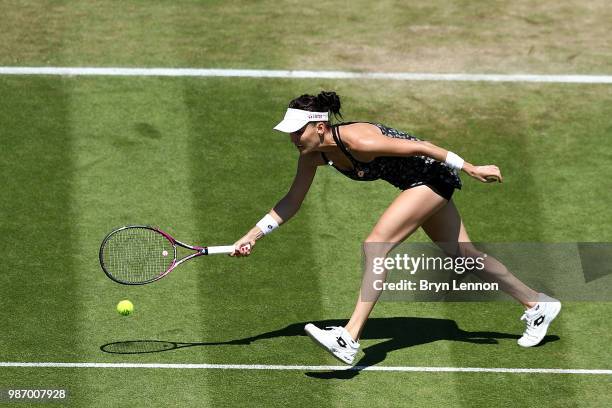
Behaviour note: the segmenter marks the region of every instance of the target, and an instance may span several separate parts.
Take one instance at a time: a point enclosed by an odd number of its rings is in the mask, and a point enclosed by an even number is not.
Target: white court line
[[[399,366],[319,366],[297,365],[260,365],[238,364],[172,364],[150,363],[92,363],[78,362],[72,363],[50,362],[0,362],[0,367],[13,367],[30,368],[34,367],[55,368],[129,368],[152,369],[209,369],[232,370],[254,370],[321,371],[343,371],[347,370],[360,371],[382,371],[405,372],[481,372],[504,373],[535,373],[558,374],[581,374],[612,375],[612,369],[561,369],[539,368],[492,368],[470,367],[421,367]]]
[[[110,67],[106,68],[88,67],[0,67],[0,75],[49,75],[72,76],[159,76],[182,77],[240,77],[263,78],[305,78],[328,79],[372,79],[418,81],[465,81],[561,83],[604,84],[612,84],[612,75],[545,75],[523,74],[477,74],[451,73],[447,74],[437,73],[390,73],[368,72],[326,71],[283,70],[216,69],[164,68],[132,68]]]

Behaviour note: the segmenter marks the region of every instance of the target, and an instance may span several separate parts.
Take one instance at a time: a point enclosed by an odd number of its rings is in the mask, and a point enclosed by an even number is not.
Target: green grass
[[[605,0],[553,2],[468,0],[445,0],[401,2],[395,0],[369,1],[330,1],[305,4],[296,0],[279,1],[157,0],[121,2],[104,0],[94,2],[15,0],[4,0],[0,6],[0,24],[3,28],[0,56],[1,65],[136,66],[250,68],[336,69],[378,71],[530,73],[608,73],[612,58],[609,43],[608,22],[612,20],[612,11]]]
[[[114,284],[102,274],[96,257],[100,241],[113,227],[134,222],[160,225],[184,241],[225,245],[242,236],[287,190],[295,171],[297,153],[286,137],[271,130],[290,99],[302,93],[334,88],[342,95],[346,120],[378,121],[414,133],[480,164],[498,164],[506,182],[488,186],[464,178],[464,189],[454,196],[472,240],[487,242],[612,242],[611,185],[605,175],[612,173],[610,141],[612,92],[610,86],[204,78],[109,78],[0,76],[0,130],[2,189],[0,197],[0,252],[4,257],[0,280],[0,361],[115,362],[334,365],[338,362],[314,346],[300,328],[307,322],[343,321],[350,315],[359,286],[361,243],[398,190],[382,182],[354,183],[330,168],[321,168],[298,216],[260,242],[249,259],[214,257],[190,262],[156,284],[133,288]],[[458,71],[603,73],[612,57],[602,45],[609,13],[603,2],[542,3],[529,9],[527,2],[432,2],[398,6],[395,2],[305,5],[292,2],[109,2],[3,2],[0,8],[0,65],[148,66]],[[71,391],[70,406],[347,406],[608,406],[610,377],[542,374],[337,372],[316,374],[299,371],[60,369],[1,368],[0,387],[66,387]],[[376,306],[364,336],[360,364],[402,366],[610,368],[610,303],[568,302],[550,330],[554,340],[534,349],[522,350],[515,343],[522,330],[521,308],[513,303],[382,303]],[[100,351],[104,344],[133,340],[158,340],[187,343],[228,342],[243,339],[245,344],[195,345],[165,352],[120,356]],[[135,314],[126,318],[115,313],[115,304],[126,297],[135,302]],[[495,339],[487,343],[458,340],[466,335]],[[426,241],[420,231],[411,240]]]
[[[14,311],[3,315],[3,361],[60,361],[273,364],[337,364],[304,337],[300,327],[308,321],[344,320],[350,313],[358,286],[360,243],[397,190],[382,183],[353,183],[328,168],[321,168],[299,216],[259,243],[250,259],[216,257],[191,263],[154,285],[132,288],[112,284],[99,270],[96,253],[102,236],[114,226],[130,223],[153,223],[166,227],[180,239],[221,244],[232,242],[284,193],[293,176],[296,156],[286,138],[269,130],[282,111],[282,102],[299,90],[333,84],[307,81],[254,80],[0,78],[2,94],[7,96],[2,108],[5,134],[12,135],[2,173],[10,180],[0,202],[7,217],[2,225],[4,253],[12,267],[4,269],[1,308]],[[582,107],[571,99],[572,87],[458,85],[439,93],[437,84],[404,84],[393,91],[443,108],[439,124],[398,98],[398,112],[380,113],[388,124],[410,129],[441,145],[451,147],[475,162],[498,162],[506,174],[505,184],[487,187],[468,180],[456,199],[473,239],[509,242],[611,240],[605,225],[589,218],[597,201],[592,201],[585,212],[568,220],[563,209],[583,206],[583,195],[567,195],[565,182],[559,182],[556,163],[570,153],[558,146],[572,144],[572,154],[605,154],[604,113],[590,107],[611,97],[604,88],[588,88]],[[154,385],[172,376],[174,396],[182,405],[204,401],[215,406],[228,402],[269,405],[312,401],[377,405],[387,389],[390,403],[399,405],[407,398],[420,403],[473,405],[509,402],[524,387],[541,390],[535,400],[544,403],[554,396],[562,407],[579,399],[587,405],[607,401],[604,378],[561,376],[360,373],[350,380],[334,373],[312,378],[301,372],[225,372],[171,373],[164,370],[127,371],[84,369],[0,370],[0,384],[64,384],[72,391],[74,405],[115,404],[131,395],[129,384],[150,383],[136,394],[163,403],[168,394],[157,394]],[[568,303],[551,333],[560,338],[534,350],[520,350],[514,342],[522,330],[519,306],[504,302],[486,304],[380,303],[363,340],[362,364],[498,367],[605,368],[608,303]],[[252,337],[250,345],[197,345],[167,352],[138,355],[113,355],[99,351],[104,344],[130,340],[159,340],[189,343],[224,342]],[[378,98],[378,82],[336,85],[347,101],[346,119],[374,120],[367,96]],[[580,175],[593,171],[581,160],[566,160],[564,171],[581,181],[576,188],[588,190],[597,181]],[[491,344],[456,341],[456,331],[487,332],[497,340]],[[504,394],[480,401],[475,396],[490,381],[510,383]],[[563,127],[530,106],[556,105],[555,116],[582,118]],[[136,305],[135,315],[125,319],[114,312],[115,302],[129,297]],[[543,192],[565,195],[564,202],[554,206],[555,196],[542,198]],[[534,148],[548,153],[542,160],[532,160]],[[506,106],[496,101],[499,89],[503,89]],[[606,203],[611,192],[599,190],[599,198]],[[436,392],[441,381],[448,386],[444,393]],[[131,377],[118,386],[116,375]],[[23,245],[39,245],[34,254]],[[474,113],[468,116],[463,107],[469,105]],[[242,384],[248,379],[258,387]],[[396,390],[404,382],[413,385]],[[421,232],[413,239],[425,240]],[[537,136],[531,126],[540,126]]]

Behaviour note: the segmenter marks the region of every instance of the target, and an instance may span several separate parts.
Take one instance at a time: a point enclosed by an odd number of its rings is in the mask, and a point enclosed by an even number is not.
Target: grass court
[[[488,186],[462,176],[464,187],[454,197],[473,242],[611,242],[612,202],[611,85],[575,84],[243,78],[111,77],[0,75],[1,213],[0,362],[211,364],[321,366],[340,364],[311,343],[302,330],[304,323],[343,322],[352,312],[361,276],[361,243],[398,191],[384,182],[354,183],[331,168],[320,168],[304,205],[293,220],[259,242],[250,259],[215,257],[189,262],[161,281],[138,288],[113,284],[100,270],[97,252],[102,239],[112,228],[126,224],[154,224],[166,229],[181,241],[224,246],[239,238],[288,191],[298,154],[285,135],[272,131],[292,97],[332,89],[342,96],[346,121],[376,121],[407,131],[459,154],[472,163],[499,165],[505,183]],[[375,72],[610,74],[610,9],[605,1],[528,2],[484,1],[370,2],[178,1],[27,1],[4,1],[0,6],[0,66],[157,67],[339,70]],[[427,372],[58,367],[5,367],[0,367],[0,388],[68,388],[70,406],[508,406],[610,406],[611,375],[477,372]],[[515,342],[524,329],[521,306],[510,301],[486,303],[379,303],[365,331],[358,365],[389,367],[444,367],[610,369],[610,302],[566,302],[549,332],[553,340],[532,349],[520,349]],[[138,340],[182,344],[177,349],[138,354],[104,353],[106,344]],[[130,298],[137,310],[124,318],[115,311],[117,301]],[[427,241],[420,231],[409,240]]]

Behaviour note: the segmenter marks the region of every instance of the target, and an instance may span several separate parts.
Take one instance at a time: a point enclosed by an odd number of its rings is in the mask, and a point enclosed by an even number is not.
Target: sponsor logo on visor
[[[310,114],[306,117],[309,119],[327,119],[327,115],[323,113],[313,113],[315,114]]]

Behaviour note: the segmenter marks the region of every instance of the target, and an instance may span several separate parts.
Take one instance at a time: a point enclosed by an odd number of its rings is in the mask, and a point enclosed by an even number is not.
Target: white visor
[[[288,108],[283,120],[273,128],[276,130],[287,133],[291,133],[300,129],[308,123],[314,121],[328,121],[328,112],[314,112],[296,109]]]

